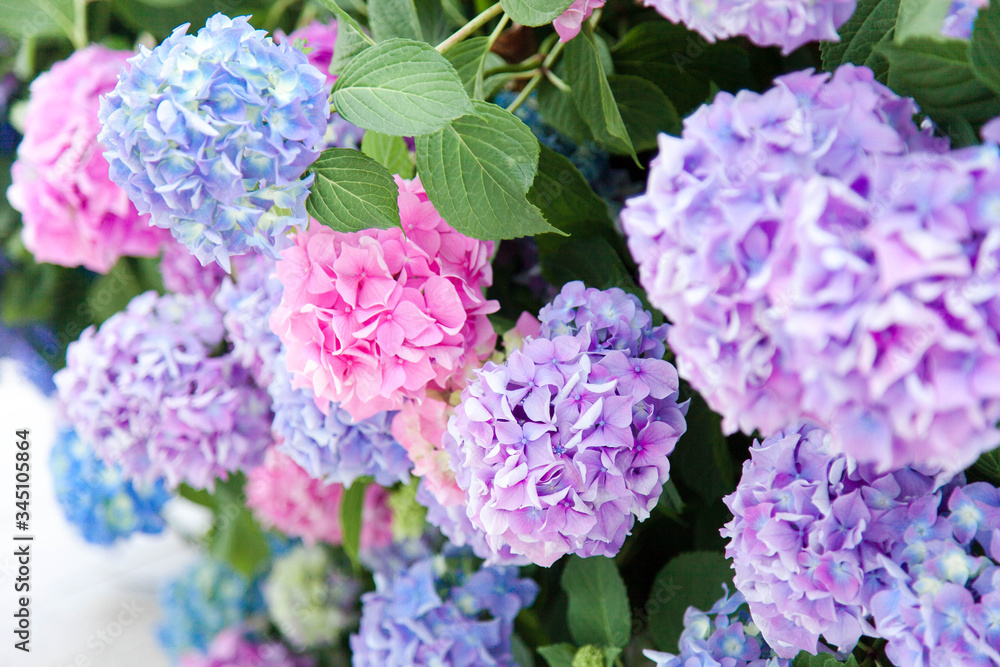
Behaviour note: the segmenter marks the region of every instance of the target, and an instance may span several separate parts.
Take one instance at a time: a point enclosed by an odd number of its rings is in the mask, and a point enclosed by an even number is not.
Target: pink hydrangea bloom
[[[392,425],[392,435],[404,448],[414,463],[413,474],[423,478],[427,488],[442,506],[449,507],[465,504],[465,494],[458,486],[449,462],[450,458],[443,445],[443,438],[447,428],[448,419],[454,414],[455,408],[443,399],[428,396],[421,405],[408,400],[394,419]]]
[[[125,192],[109,179],[109,166],[96,139],[102,125],[98,119],[99,97],[115,88],[119,73],[132,53],[93,45],[80,50],[42,74],[31,84],[23,136],[11,174],[13,183],[7,193],[12,206],[21,212],[23,221],[22,239],[38,261],[70,266],[81,266],[106,274],[122,255],[155,256],[168,233],[149,225],[149,217],[138,213]]]
[[[272,448],[267,454],[264,464],[250,471],[246,488],[247,504],[265,527],[279,529],[290,536],[302,538],[309,546],[319,542],[341,545],[343,538],[340,516],[344,487],[339,483],[328,484],[312,478],[289,457]],[[380,485],[370,484],[365,491],[362,527],[360,538],[360,548],[365,551],[388,546],[392,542],[391,513],[388,504],[388,492]]]
[[[428,389],[444,390],[455,376],[464,376],[494,351],[496,336],[487,315],[498,310],[498,302],[484,299],[483,289],[492,283],[491,253],[494,243],[469,238],[451,228],[430,204],[418,179],[407,181],[396,177],[400,190],[398,201],[403,229],[369,230],[352,233],[335,232],[316,223],[294,236],[294,244],[277,264],[277,275],[284,288],[281,303],[273,313],[269,324],[288,349],[287,363],[296,387],[311,387],[319,408],[328,410],[330,402],[337,402],[357,421],[382,411],[402,408],[405,397],[422,402]]]
[[[316,664],[311,657],[294,654],[286,645],[276,642],[263,642],[255,640],[243,628],[229,628],[215,637],[206,655],[193,653],[183,656],[180,662],[180,667],[312,667]]]
[[[558,17],[553,22],[553,26],[559,35],[560,41],[567,42],[575,37],[579,32],[584,21],[588,19],[595,10],[604,6],[606,0],[574,0],[572,4]]]

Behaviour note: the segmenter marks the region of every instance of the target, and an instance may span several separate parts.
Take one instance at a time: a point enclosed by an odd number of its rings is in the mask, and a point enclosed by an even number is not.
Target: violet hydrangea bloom
[[[363,595],[361,624],[358,633],[350,637],[353,667],[409,667],[413,665],[487,665],[515,667],[511,646],[514,617],[533,602],[538,590],[537,584],[529,579],[519,579],[515,567],[484,567],[469,575],[461,571],[447,573],[444,561],[426,558],[390,578],[376,574],[376,591]]]
[[[684,628],[679,641],[680,653],[676,655],[646,649],[643,654],[654,662],[657,667],[739,667],[792,667],[792,660],[776,657],[758,631],[746,609],[745,599],[738,591],[729,597],[728,588],[724,585],[724,595],[706,612],[689,606],[684,615]]]
[[[122,189],[108,177],[108,163],[100,153],[98,110],[100,96],[112,90],[131,52],[112,50],[100,45],[90,45],[59,62],[32,82],[25,119],[24,136],[17,149],[18,157],[11,169],[12,184],[7,194],[13,207],[22,213],[22,239],[37,261],[70,266],[83,266],[96,272],[107,273],[122,255],[156,256],[166,233],[149,225],[149,216],[140,214]]]
[[[664,360],[631,357],[618,350],[593,349],[589,323],[576,335],[529,339],[501,365],[488,361],[462,393],[462,401],[449,423],[445,441],[459,485],[467,494],[469,518],[476,527],[485,531],[490,548],[499,552],[506,544],[514,554],[522,554],[538,565],[549,566],[566,553],[615,556],[636,519],[645,520],[656,503],[669,473],[668,457],[685,428],[686,405],[677,405],[678,377],[672,365]]]
[[[980,11],[988,6],[990,0],[953,0],[945,17],[940,33],[945,36],[960,39],[971,39],[975,21]]]
[[[981,135],[984,141],[996,144],[1000,144],[1000,117],[997,117],[983,125],[981,129]]]
[[[206,654],[189,654],[182,657],[179,667],[314,667],[315,663],[312,658],[295,654],[286,646],[274,641],[267,642],[254,639],[252,634],[239,627],[233,627],[221,632],[213,641]]]
[[[373,476],[377,484],[389,487],[397,481],[408,482],[412,464],[406,452],[394,438],[391,432],[395,412],[381,412],[360,421],[353,422],[350,415],[336,404],[331,404],[325,415],[315,404],[315,397],[309,387],[293,388],[291,375],[285,361],[285,351],[281,349],[274,365],[274,378],[268,387],[274,413],[273,432],[280,441],[279,449],[289,456],[313,478],[329,483],[350,484],[361,476]]]
[[[105,461],[120,465],[126,478],[150,482],[162,477],[171,489],[183,482],[197,488],[213,488],[215,478],[258,465],[272,441],[270,433],[271,414],[267,394],[253,383],[249,373],[231,354],[215,354],[225,339],[221,314],[203,297],[196,295],[158,295],[153,291],[136,296],[124,311],[113,315],[97,329],[89,326],[67,350],[67,366],[54,378],[67,416],[83,440],[90,442]]]
[[[407,181],[397,177],[402,228],[342,233],[316,224],[294,236],[294,242],[277,266],[277,275],[284,288],[282,301],[269,322],[287,349],[287,363],[295,386],[311,388],[320,408],[326,412],[333,401],[357,420],[401,407],[405,398],[421,401],[429,389],[442,391],[493,352],[496,336],[487,315],[499,309],[498,302],[484,298],[482,290],[493,282],[489,259],[494,243],[472,239],[452,229],[434,209],[418,179]]]
[[[276,44],[262,31],[253,30],[246,17],[229,18],[218,13],[195,35],[187,35],[187,23],[151,51],[143,47],[113,91],[103,99],[99,115],[104,127],[99,138],[106,148],[112,179],[124,188],[141,213],[150,213],[152,224],[166,228],[204,264],[215,261],[228,272],[230,256],[256,251],[276,259],[287,229],[307,222],[305,203],[313,177],[302,174],[318,156],[317,148],[327,128],[329,86],[324,75],[308,62],[303,53],[287,44]]]
[[[733,561],[736,588],[745,596],[757,627],[778,656],[792,659],[801,650],[816,654],[820,635],[830,645],[849,651],[863,634],[872,634],[864,593],[865,577],[872,555],[885,548],[890,536],[871,527],[888,513],[932,495],[938,480],[910,468],[883,475],[830,450],[828,433],[811,425],[799,425],[753,445],[736,491],[724,499],[735,517],[723,528],[722,535],[731,539],[725,552]]]
[[[223,312],[223,321],[228,341],[233,345],[232,354],[243,366],[249,369],[258,385],[267,388],[273,380],[275,359],[280,349],[280,342],[269,326],[269,319],[274,309],[280,302],[282,286],[274,275],[275,261],[262,255],[252,255],[235,265],[234,276],[224,278],[214,299],[216,306]]]
[[[228,274],[216,262],[204,266],[184,245],[169,237],[164,243],[160,264],[160,269],[165,290],[180,294],[199,294],[208,298],[213,297]]]
[[[830,429],[834,448],[887,469],[915,462],[959,469],[999,443],[1000,387],[985,378],[1000,361],[1000,341],[991,322],[1000,304],[992,294],[998,277],[992,238],[997,234],[991,209],[998,162],[994,146],[940,155],[945,146],[911,122],[916,106],[877,83],[868,69],[843,66],[832,76],[798,73],[782,77],[768,93],[722,94],[687,120],[682,139],[661,136],[661,153],[654,162],[646,194],[630,201],[621,218],[650,299],[673,321],[668,338],[680,371],[724,419],[724,430],[770,433],[803,418]]]
[[[246,486],[246,504],[266,528],[276,528],[289,536],[302,538],[308,546],[323,542],[335,545],[342,544],[341,507],[345,488],[340,484],[323,482],[311,477],[288,456],[273,449],[268,451],[264,464],[249,471]],[[360,550],[367,551],[386,546],[392,541],[391,525],[392,517],[387,503],[388,491],[376,484],[370,484],[365,489],[360,538]]]
[[[719,0],[643,0],[644,5],[653,7],[657,12],[671,21],[684,24],[688,28],[699,33],[709,42],[741,35],[748,37],[754,43],[761,46],[780,46],[785,55],[806,43],[817,41],[839,41],[837,29],[851,17],[855,10],[856,0],[791,0],[779,3],[760,0],[746,2]]]
[[[97,457],[90,446],[81,441],[72,429],[62,429],[51,451],[50,462],[56,496],[65,517],[79,529],[87,542],[108,545],[136,533],[158,534],[166,527],[161,511],[171,497],[161,479],[149,485],[135,484],[123,478],[117,466],[109,466]]]

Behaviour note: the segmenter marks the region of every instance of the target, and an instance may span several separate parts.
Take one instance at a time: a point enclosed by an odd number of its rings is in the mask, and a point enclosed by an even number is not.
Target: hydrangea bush
[[[49,450],[46,428],[18,422],[13,433],[14,520],[38,533],[34,504],[48,474],[67,517],[91,542],[119,544],[139,533],[175,532],[198,558],[160,597],[158,637],[166,654],[181,667],[411,667],[916,667],[1000,665],[1000,426],[1000,4],[982,1],[921,3],[524,0],[89,3],[18,0],[0,19],[0,161],[12,168],[0,206],[0,373],[4,390],[27,371],[43,391],[56,387],[54,422],[73,429]]]

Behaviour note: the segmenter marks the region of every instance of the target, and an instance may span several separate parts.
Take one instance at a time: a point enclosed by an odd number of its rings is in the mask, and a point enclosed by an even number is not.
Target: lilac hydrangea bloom
[[[62,429],[51,451],[50,463],[57,499],[66,519],[80,529],[85,540],[91,543],[108,545],[136,533],[158,534],[166,526],[161,511],[171,497],[161,479],[150,485],[135,484],[123,478],[117,466],[109,466],[98,458],[90,447],[79,439],[73,429]]]
[[[816,654],[818,637],[844,650],[852,648],[863,633],[871,634],[863,589],[870,558],[892,539],[885,531],[872,528],[887,513],[911,506],[914,501],[932,496],[937,479],[910,468],[880,475],[870,466],[861,466],[842,454],[830,454],[828,433],[811,425],[799,425],[753,445],[736,492],[724,499],[735,518],[723,528],[722,535],[731,539],[725,552],[734,562],[736,588],[746,597],[755,622],[768,644],[783,658],[792,658],[801,650]]]
[[[644,6],[651,6],[661,15],[674,22],[678,22],[699,33],[710,42],[743,34],[759,46],[780,46],[785,55],[806,43],[816,41],[839,41],[837,29],[851,17],[856,7],[856,0],[796,0],[778,3],[765,0],[755,0],[750,2],[709,0],[643,0]]]
[[[329,111],[327,78],[309,63],[302,52],[288,44],[276,44],[262,31],[253,30],[246,17],[229,18],[217,13],[197,35],[187,35],[188,24],[183,25],[152,51],[144,48],[129,61],[131,69],[102,101],[99,117],[104,126],[98,138],[105,147],[112,180],[124,188],[140,213],[151,213],[151,223],[166,228],[204,264],[215,261],[228,272],[230,256],[256,251],[276,259],[287,229],[307,223],[305,203],[313,177],[302,175],[319,154],[316,148],[325,133]]]
[[[273,367],[281,344],[279,339],[270,328],[269,319],[275,307],[281,302],[282,286],[274,274],[276,262],[264,256],[255,255],[240,263],[233,277],[224,278],[215,297],[215,304],[223,313],[223,323],[226,330],[227,338],[233,347],[232,355],[250,370],[259,387],[269,387],[274,375]]]
[[[725,593],[706,613],[694,607],[688,607],[684,616],[684,628],[679,641],[680,653],[676,655],[650,650],[644,651],[644,655],[654,662],[657,667],[741,667],[792,667],[792,660],[776,657],[753,624],[745,605],[745,598],[738,592],[729,597],[727,586],[723,586]]]
[[[613,556],[621,547],[636,518],[644,521],[657,501],[670,471],[667,457],[684,431],[686,406],[677,404],[678,380],[673,366],[664,360],[631,357],[618,350],[594,349],[589,323],[575,336],[527,339],[521,349],[513,351],[503,366],[488,361],[464,390],[444,440],[459,486],[467,493],[469,517],[474,526],[485,531],[490,548],[497,552],[507,544],[514,554],[524,554],[533,562],[547,567],[566,553]]]
[[[981,129],[981,135],[984,141],[996,144],[1000,144],[1000,117],[997,117],[983,125]]]
[[[509,546],[503,544],[495,551],[489,546],[485,532],[473,524],[467,515],[465,505],[453,506],[443,506],[428,488],[422,479],[417,487],[416,501],[427,509],[425,522],[439,529],[452,545],[459,548],[467,547],[478,557],[486,561],[486,565],[525,565],[529,563],[527,558],[512,553]]]
[[[890,546],[873,559],[866,584],[867,600],[878,635],[887,640],[886,654],[895,664],[919,667],[956,667],[997,665],[1000,661],[1000,534],[1000,490],[987,483],[973,483],[930,496],[882,515],[878,523]]]
[[[204,266],[184,245],[169,237],[164,244],[160,262],[160,269],[164,286],[168,291],[181,294],[200,294],[209,298],[213,297],[228,274],[216,262]]]
[[[960,39],[971,39],[975,21],[980,11],[988,6],[990,0],[953,0],[945,17],[940,34],[945,36]]]
[[[106,462],[119,464],[126,478],[150,482],[163,477],[170,488],[184,482],[196,488],[212,488],[216,477],[226,478],[228,473],[258,465],[272,441],[270,433],[271,415],[267,394],[253,383],[249,373],[231,354],[215,354],[224,340],[222,315],[200,295],[169,295],[161,297],[152,291],[133,298],[126,310],[111,317],[98,329],[90,326],[67,350],[67,366],[54,377],[67,416],[78,432]]]
[[[1000,274],[993,239],[997,236],[995,190],[1000,165],[994,145],[942,154],[946,145],[912,123],[915,105],[876,83],[868,69],[843,66],[832,77],[804,72],[782,77],[768,93],[722,94],[687,120],[682,139],[661,136],[661,151],[652,168],[646,194],[630,201],[621,218],[650,299],[673,322],[668,338],[680,372],[724,418],[724,430],[772,433],[801,418],[830,429],[835,449],[888,468],[917,463],[960,469],[1000,441],[1000,386],[992,381],[1000,362],[1000,340],[992,323],[1000,303],[994,293]]]
[[[248,630],[238,627],[232,627],[222,632],[215,638],[205,654],[188,654],[183,657],[178,667],[313,667],[315,663],[314,659],[308,656],[296,655],[286,646],[277,642],[267,642],[256,639]]]
[[[347,412],[332,404],[326,415],[317,407],[313,393],[309,388],[294,389],[282,347],[273,366],[274,378],[268,387],[274,413],[273,432],[280,441],[279,449],[288,455],[313,478],[349,485],[357,478],[370,474],[380,486],[391,486],[398,481],[407,482],[412,464],[405,450],[392,436],[390,427],[396,412],[383,412],[355,423]]]
[[[533,580],[518,578],[517,567],[484,567],[468,576],[462,571],[447,573],[444,560],[424,559],[390,578],[376,574],[376,591],[362,596],[362,615],[359,632],[350,637],[353,667],[409,667],[413,665],[481,665],[516,667],[510,650],[515,615],[534,601],[538,588]]]
[[[633,358],[660,359],[664,356],[668,325],[653,327],[651,314],[643,308],[639,298],[618,288],[603,290],[588,288],[580,281],[572,281],[564,285],[558,295],[539,311],[540,328],[539,336],[550,339],[560,335],[575,335],[584,328],[589,331],[590,342],[585,351],[618,350]]]

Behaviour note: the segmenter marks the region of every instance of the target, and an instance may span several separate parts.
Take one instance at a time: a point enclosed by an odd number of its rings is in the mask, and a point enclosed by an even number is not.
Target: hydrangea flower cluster
[[[102,100],[99,117],[104,126],[99,138],[106,148],[112,180],[122,186],[141,213],[150,213],[152,224],[166,228],[204,264],[215,261],[228,272],[230,256],[257,251],[276,259],[285,231],[307,222],[305,203],[313,176],[302,177],[307,167],[316,160],[330,113],[326,77],[309,63],[302,52],[288,44],[276,44],[262,31],[253,30],[246,17],[229,18],[217,13],[197,35],[187,35],[187,23],[151,51],[143,47],[113,91]]]
[[[50,462],[56,496],[66,518],[80,529],[85,540],[91,543],[107,545],[136,533],[156,534],[162,532],[165,525],[161,512],[164,506],[171,497],[161,480],[146,486],[138,486],[124,479],[116,466],[109,466],[95,456],[93,450],[79,439],[72,429],[64,429],[60,433],[51,451]]]
[[[271,414],[266,393],[254,385],[248,371],[230,354],[215,355],[223,339],[222,316],[205,298],[195,295],[159,295],[150,291],[134,298],[125,311],[113,315],[97,330],[90,326],[67,350],[67,366],[54,377],[64,410],[82,439],[91,443],[106,462],[119,464],[126,478],[153,482],[162,476],[171,489],[184,482],[196,488],[213,488],[215,477],[227,478],[228,473],[258,465],[272,441],[270,433]]]
[[[264,464],[249,471],[246,487],[246,503],[265,527],[276,528],[290,536],[302,538],[308,546],[322,542],[337,545],[342,544],[343,536],[340,518],[344,487],[336,483],[328,484],[313,478],[286,455],[274,449],[268,451]],[[375,483],[365,489],[362,527],[360,535],[360,549],[369,550],[388,545],[392,541],[391,524],[391,513],[387,504],[388,492]]]
[[[313,659],[307,656],[296,655],[282,644],[275,642],[265,642],[254,639],[252,635],[241,627],[227,628],[216,637],[205,655],[193,654],[185,655],[180,662],[180,667],[313,667],[315,663]]]
[[[572,4],[559,16],[551,23],[558,34],[561,42],[567,42],[577,36],[581,29],[583,22],[587,20],[595,10],[604,7],[605,0],[573,0]]]
[[[856,7],[856,0],[821,0],[817,2],[798,0],[778,4],[761,0],[750,2],[724,2],[700,0],[643,0],[643,5],[653,7],[659,14],[700,34],[710,43],[742,34],[759,46],[780,46],[783,54],[787,55],[804,44],[816,41],[840,41],[837,29],[851,17]]]
[[[464,391],[445,440],[459,486],[467,492],[468,516],[476,527],[485,531],[490,548],[497,552],[504,544],[539,565],[548,566],[566,553],[615,556],[636,519],[645,520],[658,499],[669,473],[668,456],[685,429],[686,406],[677,405],[678,376],[669,361],[628,356],[623,352],[594,346],[589,324],[575,336],[527,339],[521,349],[513,351],[503,366],[488,362]]]
[[[274,365],[274,378],[268,387],[274,413],[273,432],[280,441],[279,449],[288,455],[312,477],[330,483],[350,484],[359,477],[372,476],[378,485],[389,486],[398,481],[407,482],[412,464],[405,451],[391,434],[395,412],[383,412],[354,423],[350,415],[336,404],[331,404],[326,414],[316,406],[315,397],[310,388],[294,388],[282,348]]]
[[[258,255],[252,255],[238,265],[234,276],[224,278],[215,297],[215,304],[223,313],[223,321],[228,341],[233,345],[232,354],[242,365],[250,370],[259,387],[268,387],[274,378],[273,366],[280,347],[280,342],[269,326],[270,315],[280,301],[282,286],[274,275],[275,263],[272,259]]]
[[[444,390],[452,377],[462,377],[492,352],[496,337],[487,315],[499,309],[499,303],[485,299],[481,291],[493,282],[489,259],[494,243],[475,240],[456,232],[442,219],[428,199],[418,180],[407,181],[397,177],[402,228],[341,233],[316,224],[294,236],[294,246],[285,251],[276,271],[284,287],[282,302],[271,317],[271,326],[287,348],[287,363],[296,387],[311,387],[320,409],[328,410],[330,401],[338,403],[357,421],[381,412],[401,408],[404,398],[421,401],[429,389]]]
[[[539,588],[533,580],[518,578],[517,568],[485,567],[466,577],[463,572],[452,572],[454,582],[444,578],[444,562],[425,558],[392,577],[376,576],[376,591],[362,595],[362,614],[359,632],[350,638],[353,667],[407,667],[415,663],[431,665],[514,665],[511,649],[513,622],[518,612],[533,602]]]
[[[1000,389],[984,376],[1000,362],[1000,342],[995,332],[997,262],[992,239],[998,234],[991,210],[1000,165],[994,145],[942,154],[945,145],[911,122],[916,106],[875,82],[870,70],[843,65],[833,76],[798,73],[781,78],[767,94],[721,95],[686,121],[683,138],[661,137],[661,151],[652,168],[647,194],[630,201],[622,220],[650,298],[674,322],[668,338],[681,372],[724,418],[724,429],[772,433],[799,419],[809,419],[831,430],[835,448],[888,469],[916,462],[958,469],[1000,442],[994,423],[1000,418]]]
[[[339,563],[321,546],[300,546],[275,561],[265,585],[264,592],[270,617],[286,639],[294,646],[301,649],[333,644],[337,642],[341,633],[356,623],[358,619],[356,608],[362,585],[350,574],[349,564]]]
[[[47,353],[58,349],[58,339],[50,328],[42,324],[35,323],[25,326],[13,328],[0,324],[0,359],[8,358],[14,361],[20,375],[28,380],[47,397],[55,391],[52,368],[36,347]],[[0,279],[0,289],[2,289],[2,279]],[[4,260],[0,256],[0,264]]]
[[[259,580],[250,580],[220,562],[207,558],[197,563],[177,579],[169,583],[160,591],[159,602],[163,617],[158,629],[158,638],[163,648],[171,655],[175,657],[191,651],[205,652],[216,636],[228,627],[240,624],[263,613],[265,609]]]
[[[181,294],[198,294],[212,299],[228,274],[216,262],[202,267],[201,263],[184,245],[169,237],[164,243],[160,264],[160,269],[164,286],[168,291]]]
[[[734,516],[721,533],[730,539],[726,552],[734,561],[736,588],[747,598],[754,621],[769,645],[783,658],[793,658],[801,649],[815,654],[820,635],[830,644],[845,650],[853,648],[863,633],[871,634],[865,597],[865,578],[874,555],[886,549],[892,535],[876,528],[880,519],[893,511],[904,510],[933,493],[938,480],[911,468],[880,475],[870,466],[861,466],[842,454],[831,454],[828,433],[811,425],[799,425],[753,445],[736,492],[724,499]]]
[[[729,597],[727,586],[723,586],[725,593],[707,612],[689,606],[684,615],[684,628],[679,641],[680,653],[676,655],[646,649],[643,654],[654,662],[657,667],[748,667],[792,667],[792,661],[775,657],[755,626],[746,608],[745,598],[738,591]]]
[[[286,41],[294,46],[298,40],[302,40],[309,51],[305,54],[309,62],[326,76],[327,83],[331,86],[336,80],[337,76],[330,73],[338,32],[338,24],[334,19],[327,23],[314,21],[295,30],[285,39],[280,33],[276,35],[279,41]],[[345,120],[338,113],[332,112],[322,144],[325,148],[336,147],[359,149],[364,135],[364,130]]]
[[[100,153],[97,139],[100,127],[97,117],[100,96],[112,90],[131,52],[112,50],[99,45],[92,45],[77,51],[36,78],[31,85],[24,125],[24,136],[17,149],[18,158],[11,168],[12,185],[7,193],[12,206],[22,213],[22,239],[37,261],[70,266],[83,266],[96,272],[107,273],[122,255],[156,256],[165,237],[164,231],[149,226],[149,216],[139,214],[124,191],[108,178],[108,163]]]
[[[420,477],[426,492],[433,495],[438,504],[449,508],[464,506],[466,494],[458,487],[450,462],[450,457],[443,444],[448,421],[455,411],[455,407],[444,400],[429,395],[419,404],[414,401],[407,401],[392,421],[392,432],[395,439],[404,448],[413,464],[412,474]]]
[[[866,589],[870,597],[867,601],[879,636],[887,640],[886,655],[897,665],[954,667],[976,665],[994,665],[1000,662],[1000,533],[1000,490],[986,482],[956,487],[948,493],[932,495],[887,513],[880,519],[878,528],[885,531],[890,548],[876,562],[882,569],[872,567]]]
[[[945,17],[940,33],[945,36],[960,39],[971,39],[975,21],[980,10],[988,6],[990,0],[953,0]]]

